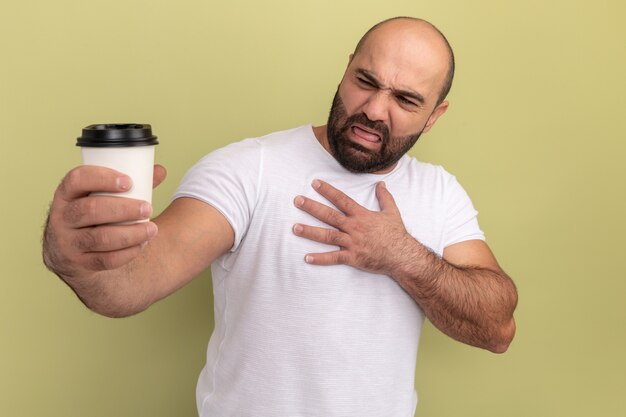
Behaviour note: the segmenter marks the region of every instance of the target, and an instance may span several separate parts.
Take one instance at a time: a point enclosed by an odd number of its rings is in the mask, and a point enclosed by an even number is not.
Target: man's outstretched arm
[[[388,275],[398,283],[416,302],[435,326],[451,337],[465,343],[500,353],[506,351],[515,333],[513,313],[517,303],[517,292],[511,279],[502,271],[485,242],[473,240],[452,245],[444,250],[443,257],[439,257],[411,236],[405,229],[398,209],[392,196],[382,183],[377,184],[376,192],[381,208],[379,212],[367,210],[343,193],[323,181],[316,181],[312,184],[317,191],[335,206],[337,210],[302,196],[296,197],[294,205],[334,228],[322,228],[299,224],[294,226],[294,233],[299,236],[330,245],[339,246],[339,250],[324,253],[308,254],[305,258],[306,262],[319,265],[345,264],[367,271]]]
[[[139,312],[183,286],[209,266],[211,262],[232,247],[234,234],[228,222],[218,211],[207,204],[190,198],[178,198],[158,217],[151,222],[120,224],[148,218],[152,209],[147,202],[119,197],[92,195],[93,192],[119,192],[127,190],[131,185],[128,177],[110,169],[91,166],[82,166],[70,171],[57,188],[50,210],[43,237],[43,258],[46,266],[68,284],[86,306],[103,315],[114,317],[128,316]],[[165,171],[158,166],[155,171],[155,183],[159,183],[165,176]]]

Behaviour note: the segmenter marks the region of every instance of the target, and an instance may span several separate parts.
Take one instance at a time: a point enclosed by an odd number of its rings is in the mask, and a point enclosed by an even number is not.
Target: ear
[[[354,57],[354,55],[352,52],[349,56],[348,63],[348,67],[352,61]]]
[[[354,57],[354,55],[352,52],[349,56],[349,58],[341,80],[340,84],[341,86],[341,84],[345,78],[351,63]]]
[[[423,134],[424,133],[428,132],[438,119],[441,116],[445,113],[449,106],[449,102],[448,101],[444,101],[438,105],[431,114],[423,130]]]

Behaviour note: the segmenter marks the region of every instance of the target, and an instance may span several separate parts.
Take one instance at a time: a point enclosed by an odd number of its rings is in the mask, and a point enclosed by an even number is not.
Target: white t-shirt
[[[295,236],[291,227],[296,223],[329,227],[294,206],[293,201],[297,195],[303,195],[331,205],[310,186],[314,179],[325,180],[370,210],[380,210],[375,194],[375,184],[382,179],[395,198],[407,230],[419,241],[441,255],[446,246],[466,240],[483,239],[471,201],[456,179],[440,167],[420,162],[405,155],[392,172],[384,175],[349,173],[316,140],[311,125],[231,144],[209,154],[188,171],[174,197],[192,197],[212,205],[226,217],[235,232],[235,243],[231,250],[212,264],[215,314],[215,327],[209,343],[206,364],[200,375],[197,387],[197,406],[202,417],[413,417],[417,399],[414,384],[415,363],[424,314],[414,301],[389,277],[365,272],[344,265],[320,266],[305,264],[304,257],[307,253],[331,251],[333,247]]]

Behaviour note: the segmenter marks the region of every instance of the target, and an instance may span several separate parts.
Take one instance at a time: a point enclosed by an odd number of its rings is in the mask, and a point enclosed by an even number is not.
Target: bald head
[[[455,63],[453,51],[449,43],[443,34],[432,24],[424,20],[411,17],[394,17],[378,23],[368,30],[363,36],[358,43],[353,54],[354,56],[358,55],[361,50],[367,46],[374,34],[384,32],[384,36],[391,37],[402,37],[403,31],[410,31],[422,38],[429,38],[433,42],[435,47],[443,48],[445,54],[447,59],[447,68],[442,83],[438,98],[437,105],[444,101],[451,88],[455,70]]]

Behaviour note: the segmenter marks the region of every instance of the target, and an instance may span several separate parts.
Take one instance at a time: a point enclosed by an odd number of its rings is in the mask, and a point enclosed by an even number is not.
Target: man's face
[[[390,171],[401,157],[413,146],[423,132],[427,132],[438,118],[447,108],[448,102],[437,104],[447,70],[448,56],[427,34],[390,26],[372,33],[360,51],[352,57],[334,99],[329,116],[327,130],[328,147],[335,158],[349,171],[361,173],[385,173]]]
[[[390,137],[389,129],[385,123],[372,121],[362,112],[348,116],[344,105],[337,91],[333,100],[328,122],[327,133],[329,145],[333,156],[343,167],[352,172],[359,173],[366,173],[381,172],[393,167],[398,161],[416,142],[421,135],[421,131],[414,134],[402,137]],[[372,140],[380,140],[380,146],[376,148],[371,148],[349,138],[349,130],[354,135],[356,129],[363,130],[358,134],[369,135]]]

